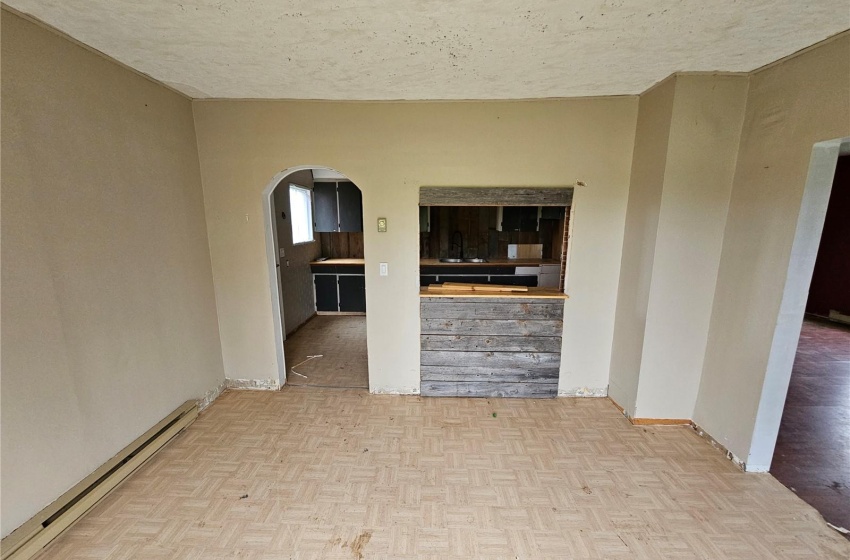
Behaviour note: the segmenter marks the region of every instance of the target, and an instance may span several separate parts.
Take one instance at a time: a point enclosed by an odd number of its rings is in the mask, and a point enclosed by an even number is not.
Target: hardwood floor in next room
[[[368,389],[368,367],[366,337],[366,317],[353,315],[316,315],[288,338],[284,344],[285,357],[287,368],[287,385]],[[308,356],[321,355],[322,357],[308,360]],[[293,366],[295,371],[301,376],[292,372]]]
[[[770,473],[819,511],[827,521],[839,527],[850,528],[850,327],[825,321],[806,319],[803,324]]]

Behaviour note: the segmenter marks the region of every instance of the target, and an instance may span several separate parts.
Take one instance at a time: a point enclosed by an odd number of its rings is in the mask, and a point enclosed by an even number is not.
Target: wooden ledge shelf
[[[556,289],[550,288],[541,288],[529,287],[527,291],[521,292],[475,291],[465,290],[449,291],[451,290],[430,291],[424,286],[420,291],[420,298],[503,298],[526,299],[549,299],[564,300],[570,297]]]
[[[309,263],[312,266],[350,266],[365,265],[365,259],[355,258],[337,258],[335,259],[328,259],[321,261],[313,261]]]

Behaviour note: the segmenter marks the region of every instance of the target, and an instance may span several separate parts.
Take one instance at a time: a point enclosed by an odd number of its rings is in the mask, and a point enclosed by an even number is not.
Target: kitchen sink
[[[489,260],[482,258],[462,258],[464,259],[456,258],[440,258],[438,262],[447,263],[487,263]]]

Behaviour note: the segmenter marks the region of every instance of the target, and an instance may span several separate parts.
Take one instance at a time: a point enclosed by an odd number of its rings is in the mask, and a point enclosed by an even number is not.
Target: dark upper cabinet
[[[565,218],[565,209],[567,208],[560,206],[562,207],[542,207],[541,212],[541,219],[552,219],[559,220]]]
[[[313,189],[314,193],[314,229],[318,232],[363,232],[362,211],[362,193],[353,183],[345,181],[343,182],[316,182]]]
[[[314,228],[316,232],[333,232],[338,231],[339,223],[337,197],[337,190],[335,182],[316,182],[313,187],[314,201]]]
[[[502,231],[510,231],[533,232],[538,230],[538,207],[534,206],[505,206],[502,212]]]
[[[352,182],[337,182],[337,194],[339,217],[339,232],[363,232],[362,207],[362,193]]]

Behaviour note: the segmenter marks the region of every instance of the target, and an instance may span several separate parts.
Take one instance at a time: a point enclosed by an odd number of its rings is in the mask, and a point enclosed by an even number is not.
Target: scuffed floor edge
[[[559,389],[557,393],[558,397],[578,397],[601,398],[608,397],[608,386],[601,388],[596,388],[580,387],[568,389]]]
[[[745,472],[756,472],[754,471],[748,471],[746,462],[727,449],[727,448],[718,442],[714,437],[709,434],[693,421],[691,421],[691,427],[697,434],[699,436],[709,442],[714,447],[724,453],[727,459],[731,461],[736,467]]]
[[[228,385],[228,381],[225,377],[219,385],[209,390],[204,396],[197,400],[198,411],[201,412],[213,403],[224,391]]]
[[[273,379],[233,379],[227,378],[226,381],[228,389],[247,390],[271,390],[276,391],[280,389],[280,385],[278,381]]]
[[[379,395],[419,395],[421,390],[417,387],[401,387],[397,388],[391,387],[383,387],[368,391],[372,394]]]

